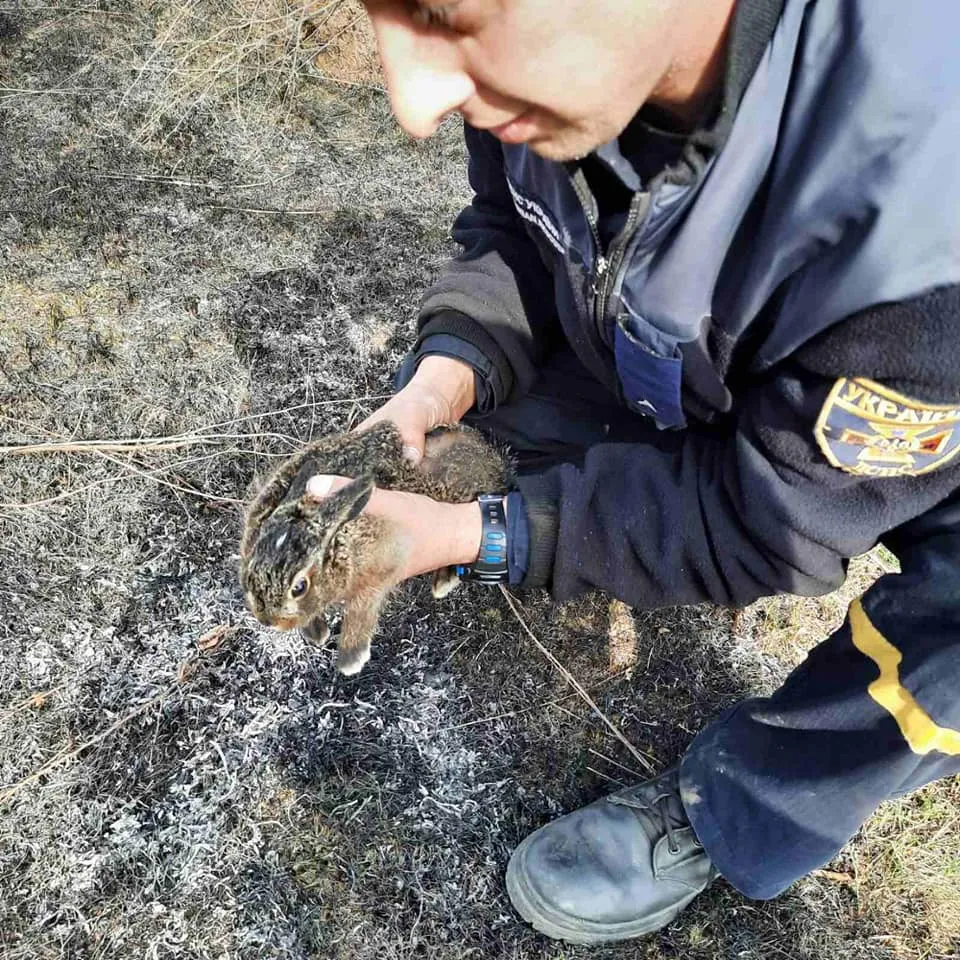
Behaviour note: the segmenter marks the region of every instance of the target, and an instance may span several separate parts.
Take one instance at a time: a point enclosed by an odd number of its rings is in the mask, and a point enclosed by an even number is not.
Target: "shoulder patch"
[[[816,440],[825,457],[834,466],[853,475],[877,477],[914,476],[927,473],[945,465],[960,452],[960,406],[921,403],[865,378],[839,378],[828,395],[814,428]]]

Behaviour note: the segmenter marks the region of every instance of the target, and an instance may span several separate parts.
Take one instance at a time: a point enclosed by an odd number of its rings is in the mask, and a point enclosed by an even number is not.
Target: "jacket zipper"
[[[607,301],[623,262],[625,252],[636,232],[640,220],[644,218],[649,208],[650,193],[642,192],[634,195],[631,201],[626,222],[623,228],[611,246],[610,259],[605,261],[606,265],[603,278],[598,274],[600,281],[595,308],[595,317],[598,325],[603,326]]]
[[[601,341],[605,341],[604,316],[608,298],[622,263],[623,257],[639,221],[646,213],[649,207],[649,192],[636,193],[632,199],[625,225],[611,246],[611,254],[609,258],[605,255],[599,234],[595,202],[585,184],[585,177],[581,169],[577,168],[570,173],[574,190],[581,204],[597,250],[596,266],[591,289],[593,297],[592,313]]]
[[[604,253],[598,230],[598,224],[594,201],[585,184],[585,178],[581,169],[578,168],[571,172],[571,181],[584,213],[594,241],[597,252],[596,268],[592,286],[592,292],[595,299],[598,292],[598,282],[606,271],[608,263]]]

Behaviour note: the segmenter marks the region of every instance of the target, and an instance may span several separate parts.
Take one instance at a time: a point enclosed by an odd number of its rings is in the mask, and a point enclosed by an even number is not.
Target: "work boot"
[[[584,945],[635,937],[658,929],[668,923],[718,875],[694,833],[680,799],[676,768],[660,776],[616,793],[550,823],[528,836],[513,853],[506,872],[507,889],[516,911],[538,930],[550,937]]]

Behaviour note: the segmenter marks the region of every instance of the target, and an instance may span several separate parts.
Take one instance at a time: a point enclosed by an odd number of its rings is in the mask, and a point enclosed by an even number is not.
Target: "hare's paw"
[[[434,571],[432,578],[432,594],[435,599],[442,599],[447,596],[460,585],[460,580],[456,573],[456,568],[452,566],[448,566]]]
[[[351,676],[360,672],[370,658],[371,647],[369,642],[364,645],[351,647],[340,647],[337,652],[336,659],[336,669],[345,676]]]
[[[309,642],[317,646],[323,647],[326,643],[330,635],[330,627],[325,615],[321,613],[300,628],[301,635]]]

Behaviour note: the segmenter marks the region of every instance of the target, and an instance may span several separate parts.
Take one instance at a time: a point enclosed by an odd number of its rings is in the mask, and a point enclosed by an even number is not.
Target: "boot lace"
[[[676,825],[668,807],[671,799],[676,800],[676,796],[668,791],[658,794],[650,799],[640,796],[613,795],[607,798],[611,803],[640,811],[647,815],[655,824],[659,823],[666,834],[668,843],[668,849],[671,854],[677,854],[680,848],[675,836]]]

